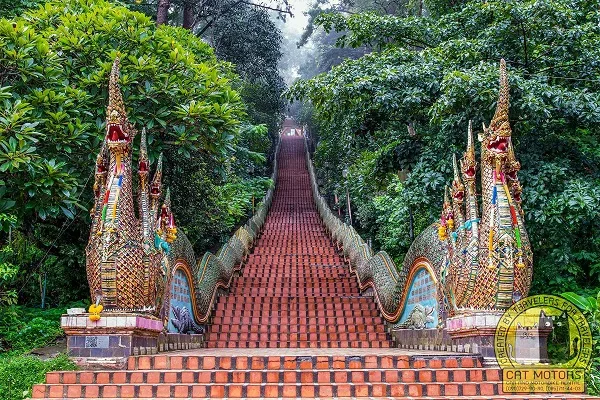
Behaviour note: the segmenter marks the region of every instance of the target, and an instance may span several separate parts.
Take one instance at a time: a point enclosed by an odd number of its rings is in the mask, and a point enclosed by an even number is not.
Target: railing
[[[268,211],[271,205],[274,192],[274,185],[267,192],[262,200],[256,208],[254,214],[245,225],[237,229],[233,236],[225,243],[215,255],[207,251],[192,272],[194,285],[192,292],[195,318],[198,323],[206,323],[210,317],[212,309],[219,287],[228,288],[232,280],[234,273],[242,268],[244,260],[253,246],[265,222]],[[275,155],[271,179],[275,183],[277,179],[277,156],[279,152],[280,144],[280,139],[275,147]]]
[[[319,192],[314,170],[308,149],[306,139],[305,141],[306,157],[314,200],[320,215],[328,232],[338,247],[343,250],[344,255],[349,262],[351,271],[356,275],[361,291],[371,287],[373,291],[381,312],[386,321],[393,323],[397,322],[401,315],[403,300],[407,294],[403,292],[407,278],[407,268],[403,268],[399,272],[390,256],[384,251],[380,251],[375,254],[370,247],[360,236],[353,227],[341,221],[330,209],[326,201]]]

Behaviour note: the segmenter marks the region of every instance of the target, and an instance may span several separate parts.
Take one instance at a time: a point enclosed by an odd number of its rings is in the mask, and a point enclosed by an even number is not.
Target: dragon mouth
[[[488,144],[487,145],[487,149],[497,154],[502,154],[507,153],[509,146],[509,137],[501,136],[496,136],[495,140],[490,140]]]
[[[138,172],[142,174],[148,174],[148,163],[145,161],[141,161],[139,164]]]
[[[506,173],[506,176],[509,180],[514,181],[517,179],[517,171],[511,171]]]
[[[453,195],[454,200],[459,201],[457,202],[462,202],[464,199],[464,191],[461,190],[456,192]]]
[[[470,166],[466,168],[463,171],[464,174],[467,179],[474,179],[476,174],[476,170],[474,166]]]
[[[108,125],[107,139],[108,145],[124,145],[128,143],[130,139],[129,135],[124,132],[121,124],[112,123]]]

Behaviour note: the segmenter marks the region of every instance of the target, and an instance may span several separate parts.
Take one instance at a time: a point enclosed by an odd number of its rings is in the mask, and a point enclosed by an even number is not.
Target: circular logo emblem
[[[564,298],[550,295],[537,295],[522,299],[514,304],[503,314],[496,328],[494,343],[496,358],[503,371],[503,383],[505,392],[540,391],[565,392],[583,391],[583,371],[590,363],[592,352],[592,334],[586,318],[576,306]],[[559,380],[563,380],[569,384],[564,387],[552,386]]]

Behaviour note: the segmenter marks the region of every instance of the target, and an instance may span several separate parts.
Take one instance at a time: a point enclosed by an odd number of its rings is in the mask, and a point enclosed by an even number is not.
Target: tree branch
[[[291,10],[287,9],[288,10],[284,9],[276,8],[265,5],[253,3],[249,1],[241,1],[241,3],[251,6],[252,6],[268,10],[275,11],[280,13],[287,14],[293,17]]]

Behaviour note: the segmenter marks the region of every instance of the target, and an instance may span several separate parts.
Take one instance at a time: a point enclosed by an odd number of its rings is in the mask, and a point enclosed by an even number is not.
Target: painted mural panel
[[[410,285],[406,303],[399,322],[399,328],[411,328],[416,329],[433,328],[437,327],[438,321],[438,314],[437,293],[435,281],[427,269],[421,268],[415,275]]]
[[[181,269],[177,269],[174,274],[171,284],[170,297],[170,306],[168,328],[168,332],[181,333],[204,333],[204,328],[196,323],[193,316],[190,285],[186,275]]]

